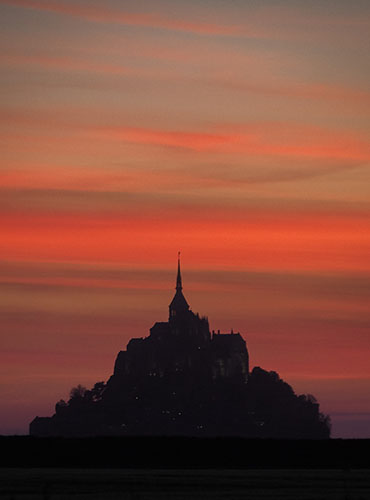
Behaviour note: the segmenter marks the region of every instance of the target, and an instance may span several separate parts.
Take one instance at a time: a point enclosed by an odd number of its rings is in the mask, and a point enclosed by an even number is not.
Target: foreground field
[[[370,470],[364,470],[195,470],[148,470],[62,469],[5,469],[0,469],[0,498],[6,500],[62,500],[71,498],[75,500],[143,500],[176,499],[209,500],[228,499],[263,500],[267,499],[302,500],[368,500],[370,496]]]

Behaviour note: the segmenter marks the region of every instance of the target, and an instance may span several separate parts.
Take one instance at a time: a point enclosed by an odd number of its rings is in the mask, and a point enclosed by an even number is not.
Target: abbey
[[[113,378],[118,380],[127,377],[139,378],[148,376],[162,378],[174,374],[190,375],[211,380],[228,379],[246,383],[248,379],[249,367],[248,353],[245,342],[239,333],[210,333],[208,319],[192,312],[182,292],[182,280],[180,266],[180,259],[178,265],[176,288],[176,292],[169,306],[169,320],[165,322],[156,322],[151,329],[148,337],[131,339],[127,346],[127,350],[119,352],[115,365]]]
[[[291,387],[274,372],[268,372],[258,367],[250,371],[248,351],[244,340],[239,333],[210,333],[208,319],[192,312],[183,293],[179,259],[175,294],[169,306],[168,321],[154,323],[147,338],[131,338],[126,349],[119,352],[115,362],[113,374],[107,382],[98,382],[89,390],[79,385],[71,390],[69,402],[59,401],[55,407],[55,414],[51,417],[36,417],[30,424],[30,435],[39,436],[230,436],[285,438],[327,438],[330,434],[330,422],[328,417],[319,412],[319,405],[313,396],[296,395]]]

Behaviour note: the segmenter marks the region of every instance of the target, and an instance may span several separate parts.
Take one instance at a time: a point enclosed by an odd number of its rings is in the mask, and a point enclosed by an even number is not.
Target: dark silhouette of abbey
[[[62,400],[56,404],[56,412],[52,417],[36,418],[30,423],[30,434],[38,436],[154,435],[272,437],[277,438],[328,438],[330,434],[330,422],[328,417],[320,413],[318,404],[313,396],[295,395],[293,389],[274,372],[267,372],[257,367],[249,373],[249,358],[246,344],[240,333],[210,333],[208,319],[192,312],[183,294],[179,259],[175,294],[169,306],[169,318],[167,322],[156,322],[147,338],[131,338],[125,351],[120,351],[115,362],[114,372],[107,383],[99,382],[89,391],[79,385],[72,389],[68,403]]]

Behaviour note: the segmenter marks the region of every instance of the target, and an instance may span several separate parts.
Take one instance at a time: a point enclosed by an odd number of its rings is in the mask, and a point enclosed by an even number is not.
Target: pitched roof
[[[175,294],[169,306],[171,310],[180,311],[182,311],[189,310],[189,306],[183,294],[181,289],[177,289]]]

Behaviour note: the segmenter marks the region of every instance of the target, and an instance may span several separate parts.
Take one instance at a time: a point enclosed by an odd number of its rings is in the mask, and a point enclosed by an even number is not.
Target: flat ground
[[[2,468],[0,472],[0,500],[62,500],[71,498],[75,500],[160,500],[180,500],[184,499],[201,500],[235,499],[256,500],[274,499],[293,500],[370,500],[370,470],[229,470],[223,469],[177,470],[85,469],[38,469]]]

